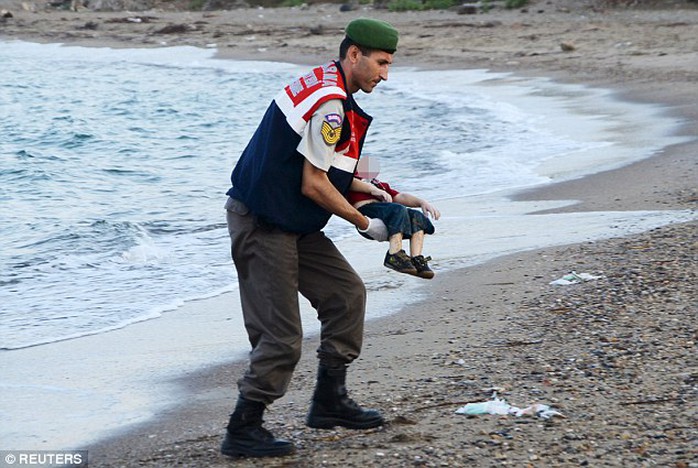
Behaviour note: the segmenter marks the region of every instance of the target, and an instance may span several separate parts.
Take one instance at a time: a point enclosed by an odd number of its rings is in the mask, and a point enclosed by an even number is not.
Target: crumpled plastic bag
[[[596,276],[586,273],[577,273],[573,271],[571,273],[549,283],[551,285],[567,285],[576,284],[580,283],[600,279],[604,276]]]
[[[562,413],[554,410],[548,405],[536,403],[525,408],[519,408],[511,405],[503,399],[498,398],[495,391],[491,400],[482,402],[469,403],[456,410],[456,414],[471,415],[493,414],[496,415],[513,415],[518,417],[523,416],[536,416],[544,419],[548,419],[554,416],[565,417]]]

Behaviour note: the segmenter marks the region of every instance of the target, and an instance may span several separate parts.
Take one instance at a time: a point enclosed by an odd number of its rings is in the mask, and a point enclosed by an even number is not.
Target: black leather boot
[[[365,429],[377,427],[384,424],[384,420],[377,410],[364,410],[348,396],[345,384],[346,380],[346,366],[334,367],[319,366],[317,382],[310,410],[306,420],[306,425],[313,428],[329,429],[338,426],[354,429]]]
[[[267,430],[262,427],[263,421],[263,413],[266,407],[264,403],[244,399],[240,395],[233,414],[231,414],[225,437],[221,447],[221,454],[232,457],[266,457],[283,456],[293,453],[295,449],[291,442],[281,439],[277,439]]]

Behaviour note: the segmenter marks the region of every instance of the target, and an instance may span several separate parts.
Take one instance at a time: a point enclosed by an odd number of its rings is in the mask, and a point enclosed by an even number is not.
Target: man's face
[[[372,51],[369,55],[363,55],[358,48],[349,52],[354,54],[352,58],[352,69],[350,91],[355,92],[360,89],[366,93],[371,93],[377,84],[388,79],[388,73],[389,67],[392,63],[393,55],[387,52],[376,50]]]

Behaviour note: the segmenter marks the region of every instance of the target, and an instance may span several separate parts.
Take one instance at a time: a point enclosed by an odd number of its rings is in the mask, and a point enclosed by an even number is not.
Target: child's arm
[[[350,189],[352,191],[369,194],[385,202],[392,202],[393,200],[390,194],[380,189],[372,184],[365,182],[355,177],[354,177],[351,184]]]
[[[408,193],[401,192],[394,197],[393,196],[393,201],[408,207],[421,208],[423,213],[427,216],[430,216],[437,221],[440,217],[440,212],[437,208],[427,201]]]

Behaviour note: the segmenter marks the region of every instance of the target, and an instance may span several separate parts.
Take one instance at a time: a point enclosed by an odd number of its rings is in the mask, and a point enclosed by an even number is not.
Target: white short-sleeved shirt
[[[329,171],[330,167],[336,156],[335,150],[336,144],[340,139],[344,113],[342,101],[338,99],[331,99],[320,105],[311,117],[304,129],[301,140],[297,147],[297,151],[303,155],[312,164],[316,167],[326,172]]]

